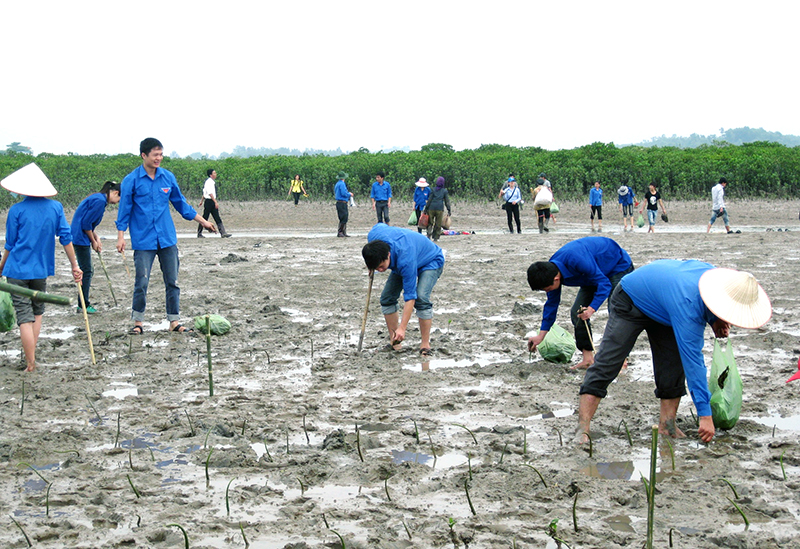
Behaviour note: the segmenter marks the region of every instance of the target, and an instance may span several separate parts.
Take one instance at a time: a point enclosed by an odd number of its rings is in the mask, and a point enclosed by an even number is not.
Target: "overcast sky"
[[[659,135],[717,134],[721,128],[747,126],[799,136],[797,21],[800,9],[795,1],[521,1],[283,2],[127,1],[19,1],[0,3],[2,67],[0,147],[17,140],[37,153],[137,153],[139,140],[149,136],[160,138],[167,152],[217,154],[241,146],[356,150],[447,143],[459,150],[492,143],[562,149],[596,142],[633,143]]]

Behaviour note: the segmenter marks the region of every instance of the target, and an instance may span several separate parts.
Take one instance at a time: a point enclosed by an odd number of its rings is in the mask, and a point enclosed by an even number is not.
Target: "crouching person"
[[[430,297],[433,288],[441,275],[444,264],[444,254],[440,247],[419,233],[378,223],[368,233],[368,243],[362,248],[362,255],[368,270],[380,272],[391,271],[380,298],[381,308],[384,315],[390,338],[388,349],[399,350],[401,342],[405,340],[406,331],[413,309],[416,309],[421,335],[420,352],[421,356],[431,356],[430,334],[432,323],[433,309]],[[398,300],[402,290],[404,298],[402,318],[398,318]]]

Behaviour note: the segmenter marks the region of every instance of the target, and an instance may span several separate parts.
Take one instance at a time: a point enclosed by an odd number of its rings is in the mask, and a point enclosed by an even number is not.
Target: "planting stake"
[[[648,514],[647,537],[646,545],[647,549],[652,549],[653,545],[654,509],[654,503],[656,483],[656,473],[658,442],[658,425],[652,425],[652,431],[650,465],[649,497],[648,500]]]
[[[126,271],[128,279],[130,282],[131,274],[125,258],[125,254],[124,249],[121,253],[122,257],[122,261]]]
[[[207,358],[208,365],[209,391],[209,396],[214,397],[214,390],[212,368],[211,345],[210,317],[209,315],[205,315],[207,333],[206,334]]]
[[[101,253],[98,250],[97,253],[98,257],[106,278],[108,282],[111,294],[115,304],[115,307],[118,306],[118,303],[114,293],[113,286]]]
[[[368,316],[369,308],[369,303],[373,284],[374,276],[374,270],[370,270],[369,275],[369,281],[365,308],[361,326],[361,330],[358,344],[357,348],[357,352],[361,352],[363,340],[365,332],[366,324]]]

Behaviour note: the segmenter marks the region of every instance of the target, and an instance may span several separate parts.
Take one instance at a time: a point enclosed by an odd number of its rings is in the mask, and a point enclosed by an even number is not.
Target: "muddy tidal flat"
[[[582,374],[527,353],[524,335],[538,329],[545,295],[527,288],[526,268],[575,238],[599,234],[619,241],[638,267],[659,258],[697,259],[754,273],[772,300],[774,316],[761,330],[732,329],[731,341],[745,387],[741,421],[706,444],[699,441],[691,399],[683,398],[677,423],[688,437],[659,445],[656,477],[654,546],[686,548],[800,548],[800,381],[787,384],[800,356],[800,225],[797,202],[731,202],[731,226],[742,234],[725,235],[720,219],[708,235],[709,202],[668,203],[670,223],[623,233],[618,211],[608,208],[602,234],[589,232],[589,205],[565,203],[550,235],[538,235],[532,209],[522,210],[523,234],[508,234],[504,213],[495,202],[463,204],[453,200],[453,228],[476,234],[441,237],[447,265],[434,291],[433,356],[421,361],[417,320],[411,321],[404,351],[386,352],[387,335],[378,300],[387,275],[376,274],[361,353],[357,350],[369,279],[360,252],[375,218],[364,202],[350,211],[349,238],[336,238],[336,214],[332,202],[221,203],[223,222],[233,238],[195,238],[196,225],[178,218],[182,323],[209,313],[223,314],[233,325],[228,335],[212,337],[210,357],[205,336],[168,333],[160,271],[154,265],[143,335],[128,335],[133,284],[115,247],[114,210],[99,228],[118,306],[97,260],[91,298],[99,312],[89,318],[97,364],[92,366],[84,319],[71,308],[47,305],[34,373],[23,373],[18,329],[0,335],[0,547],[167,548],[188,547],[276,549],[361,548],[557,548],[584,548],[643,547],[647,528],[647,502],[643,480],[650,480],[651,425],[658,420],[649,345],[642,334],[625,373],[611,386],[594,419],[592,453],[575,443],[578,397]],[[76,294],[61,247],[47,291],[62,295]],[[578,289],[565,289],[557,322],[570,331],[569,306]],[[403,225],[410,212],[410,203],[394,202],[392,224]],[[595,344],[599,344],[607,317],[605,304],[595,316]],[[704,353],[709,367],[714,335],[707,329]],[[214,394],[209,396],[209,359],[212,365]]]

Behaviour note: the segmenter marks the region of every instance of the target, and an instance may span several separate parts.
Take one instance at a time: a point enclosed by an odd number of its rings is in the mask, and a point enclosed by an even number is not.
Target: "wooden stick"
[[[96,364],[95,354],[94,354],[92,337],[90,328],[89,323],[87,310],[83,294],[82,287],[81,283],[76,283],[79,291],[79,298],[85,322],[90,352],[93,366]]]
[[[366,324],[368,316],[370,298],[373,285],[374,275],[374,271],[370,269],[369,278],[369,282],[365,308],[361,326],[361,331],[358,344],[357,350],[360,354],[362,348],[362,344],[365,333]]]
[[[592,347],[593,353],[596,353],[596,349],[594,343],[593,344],[593,339],[591,331],[589,328],[587,320],[583,319],[587,332]],[[586,307],[580,307],[578,311],[578,314],[580,314],[586,310]]]
[[[4,291],[11,294],[19,295],[30,298],[34,301],[44,302],[59,305],[74,306],[75,302],[74,299],[25,288],[4,282],[0,282],[0,290]]]
[[[98,250],[97,254],[106,277],[108,282],[112,297],[115,303],[115,306],[118,306],[118,303],[114,293],[113,286],[105,264],[101,254]]]
[[[123,262],[128,278],[128,280],[130,280],[131,274],[125,258],[125,254],[124,249],[121,253]]]

